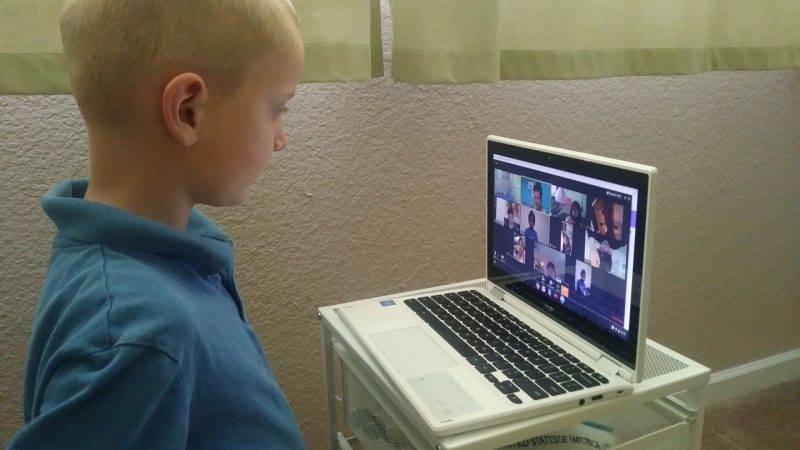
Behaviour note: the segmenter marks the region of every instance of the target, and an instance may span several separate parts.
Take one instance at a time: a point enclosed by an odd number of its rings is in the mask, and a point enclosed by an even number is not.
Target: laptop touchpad
[[[411,327],[403,329],[389,331],[372,334],[370,337],[380,350],[398,371],[404,377],[431,373],[457,366],[457,362],[419,327]]]
[[[377,333],[370,336],[375,344],[406,380],[439,420],[447,420],[460,415],[474,412],[482,409],[475,399],[471,396],[447,370],[459,364],[418,326],[403,329]]]

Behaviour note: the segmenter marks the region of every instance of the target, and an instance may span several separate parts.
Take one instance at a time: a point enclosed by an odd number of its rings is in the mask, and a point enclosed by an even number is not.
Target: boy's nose
[[[285,133],[281,132],[280,134],[275,137],[275,139],[273,151],[276,152],[283,150],[287,142],[287,139]]]
[[[280,127],[276,132],[274,140],[274,152],[280,151],[286,146],[287,142],[287,137],[282,125],[282,123]]]

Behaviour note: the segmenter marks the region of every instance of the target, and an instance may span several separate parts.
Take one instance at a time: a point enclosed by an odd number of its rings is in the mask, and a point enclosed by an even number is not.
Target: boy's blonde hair
[[[253,65],[268,56],[279,63],[302,59],[302,42],[296,13],[289,0],[66,0],[60,19],[62,39],[74,95],[87,122],[114,126],[130,122],[136,111],[130,111],[137,96],[153,96],[155,92],[137,92],[144,82],[155,82],[164,85],[175,75],[185,72],[194,72],[203,76],[209,90],[224,94],[237,88]]]

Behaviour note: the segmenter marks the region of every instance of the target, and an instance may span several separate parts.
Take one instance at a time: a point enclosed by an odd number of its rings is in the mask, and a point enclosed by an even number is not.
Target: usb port
[[[602,400],[603,396],[601,393],[600,395],[596,395],[591,398],[592,401]]]

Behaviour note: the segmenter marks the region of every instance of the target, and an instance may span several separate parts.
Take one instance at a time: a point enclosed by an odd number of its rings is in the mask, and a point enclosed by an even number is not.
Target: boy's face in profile
[[[242,203],[246,198],[249,188],[267,167],[273,152],[279,151],[286,145],[287,139],[283,127],[283,114],[286,109],[286,104],[294,95],[299,78],[301,63],[271,63],[266,60],[256,65],[237,90],[224,98],[210,93],[208,115],[203,121],[208,125],[200,130],[202,147],[195,161],[195,186],[199,186],[205,203],[215,206],[228,206]]]

